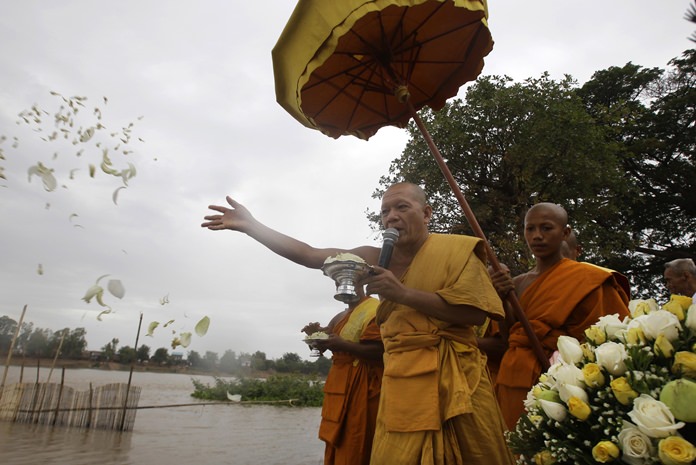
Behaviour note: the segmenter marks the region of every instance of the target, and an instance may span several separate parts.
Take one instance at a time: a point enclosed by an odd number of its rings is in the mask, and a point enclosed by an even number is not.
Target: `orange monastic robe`
[[[486,359],[477,348],[475,332],[472,326],[457,326],[435,319],[407,306],[385,300],[380,304],[377,317],[385,347],[385,367],[371,465],[507,465],[515,462],[503,438],[504,424],[486,370]],[[487,312],[493,319],[501,319],[504,315],[502,304],[493,287],[486,268],[483,244],[479,239],[465,236],[431,234],[414,258],[401,280],[408,287],[436,293],[451,305],[470,305]]]
[[[616,314],[622,319],[628,315],[628,296],[609,270],[589,264],[563,259],[541,275],[520,295],[520,303],[546,353],[550,357],[557,348],[558,336],[567,335],[584,341],[584,330],[596,322],[601,316]],[[509,347],[502,359],[496,381],[496,393],[508,428],[513,429],[524,410],[524,401],[528,392],[537,381],[542,369],[532,349],[526,333],[520,323],[515,323],[510,330]]]
[[[324,390],[324,397],[319,434],[319,438],[326,442],[324,465],[368,465],[374,432],[380,394],[383,365],[382,360],[364,360],[350,354],[335,352],[332,357],[332,366],[328,374]],[[365,341],[381,341],[379,329],[375,322],[375,316],[379,300],[370,297],[364,299],[347,315],[335,325],[334,332],[346,340],[354,342]]]

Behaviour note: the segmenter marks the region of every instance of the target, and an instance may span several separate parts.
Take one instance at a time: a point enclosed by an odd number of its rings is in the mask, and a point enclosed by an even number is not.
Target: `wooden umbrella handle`
[[[475,235],[483,240],[488,260],[496,271],[501,271],[502,268],[475,216],[455,179],[436,145],[434,143],[427,129],[410,101],[406,101],[414,121],[420,130],[428,145],[439,167],[453,191]],[[507,294],[506,298],[512,308],[514,315],[523,327],[530,341],[533,350],[538,359],[541,364],[543,371],[547,371],[550,366],[549,360],[545,353],[539,340],[524,312],[518,299],[516,293],[513,291]]]

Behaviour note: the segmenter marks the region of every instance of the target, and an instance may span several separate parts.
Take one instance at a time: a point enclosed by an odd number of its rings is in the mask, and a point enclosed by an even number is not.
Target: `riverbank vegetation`
[[[265,379],[251,378],[245,378],[226,380],[216,377],[214,386],[196,379],[192,380],[195,390],[191,395],[195,398],[205,400],[231,401],[242,402],[280,402],[285,405],[317,407],[322,405],[323,397],[323,383],[315,377],[300,375],[274,375]]]

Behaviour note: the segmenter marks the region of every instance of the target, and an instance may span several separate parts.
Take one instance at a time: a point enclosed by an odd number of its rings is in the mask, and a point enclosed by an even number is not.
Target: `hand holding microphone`
[[[394,228],[389,228],[384,231],[383,236],[383,243],[381,251],[379,257],[378,262],[378,266],[384,268],[388,268],[394,246],[397,241],[399,237],[399,232]]]

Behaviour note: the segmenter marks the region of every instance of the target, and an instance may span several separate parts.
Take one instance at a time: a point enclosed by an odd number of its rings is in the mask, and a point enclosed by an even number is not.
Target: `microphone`
[[[384,268],[388,268],[391,257],[393,251],[394,245],[397,241],[399,237],[399,232],[394,228],[387,228],[383,233],[383,243],[379,257],[378,262],[378,266]]]

